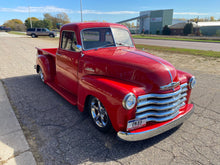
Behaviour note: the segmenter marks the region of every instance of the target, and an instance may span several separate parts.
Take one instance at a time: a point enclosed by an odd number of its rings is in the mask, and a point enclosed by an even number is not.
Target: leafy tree
[[[193,32],[193,24],[191,23],[187,23],[184,27],[183,31],[184,35],[192,34]]]
[[[210,21],[215,21],[215,20],[214,16],[211,16],[210,19]]]
[[[171,31],[169,27],[167,26],[169,25],[165,25],[163,28],[162,33],[164,35],[170,35],[171,33]]]
[[[12,19],[7,21],[2,25],[8,27],[9,27],[13,30],[18,31],[25,31],[25,27],[23,23],[20,19]]]
[[[31,28],[30,19],[30,17],[25,20],[25,25],[27,28]],[[32,25],[33,28],[34,26],[35,21],[39,21],[39,19],[35,17],[31,17]]]
[[[33,27],[38,28],[48,28],[50,31],[52,27],[52,24],[50,20],[47,20],[43,19],[45,20],[41,20],[35,21],[33,23]]]
[[[63,12],[58,14],[54,16],[50,15],[52,14],[46,13],[44,15],[44,19],[47,20],[51,21],[52,25],[52,28],[55,29],[60,28],[60,25],[63,25],[67,23],[70,23],[70,20],[67,14]]]

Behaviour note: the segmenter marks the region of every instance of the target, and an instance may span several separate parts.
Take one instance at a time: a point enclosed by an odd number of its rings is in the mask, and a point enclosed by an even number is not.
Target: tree
[[[52,26],[52,24],[50,20],[47,20],[43,19],[45,20],[41,20],[35,21],[33,23],[33,27],[38,28],[46,28],[50,30],[51,30]]]
[[[193,32],[193,24],[191,23],[187,23],[184,27],[183,31],[184,35],[192,34]]]
[[[52,25],[52,28],[55,29],[60,28],[60,25],[63,25],[67,23],[71,23],[70,22],[68,15],[65,13],[63,12],[58,14],[54,16],[50,15],[52,14],[46,13],[44,15],[44,19],[47,20],[51,21]]]
[[[169,25],[165,25],[163,28],[162,33],[164,35],[170,35],[171,33],[171,31],[169,27],[167,26]]]
[[[215,21],[215,20],[214,16],[211,16],[210,19],[210,21]]]
[[[25,27],[23,23],[20,19],[12,19],[7,21],[2,25],[8,27],[9,27],[13,30],[18,31],[25,31]]]
[[[31,28],[30,19],[30,17],[25,20],[25,25],[27,28]],[[32,25],[33,28],[34,26],[35,21],[39,21],[39,19],[35,17],[31,17]]]

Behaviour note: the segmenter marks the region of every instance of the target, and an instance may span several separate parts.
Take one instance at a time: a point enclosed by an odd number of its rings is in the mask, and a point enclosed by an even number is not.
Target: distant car
[[[40,36],[47,36],[51,37],[51,38],[56,36],[56,32],[48,30],[47,28],[30,28],[26,30],[28,31],[25,33],[33,38]]]
[[[0,26],[0,31],[6,31],[7,32],[11,31],[11,28],[3,26]]]

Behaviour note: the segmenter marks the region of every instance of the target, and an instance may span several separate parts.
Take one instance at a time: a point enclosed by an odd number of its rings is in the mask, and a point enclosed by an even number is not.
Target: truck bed
[[[41,49],[36,47],[37,51],[38,49],[38,54],[42,54],[42,53],[51,55],[52,56],[56,57],[57,48],[47,48]]]

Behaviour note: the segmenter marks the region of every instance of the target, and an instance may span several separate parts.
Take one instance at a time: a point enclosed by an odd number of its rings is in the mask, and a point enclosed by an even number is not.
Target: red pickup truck
[[[136,49],[132,38],[128,29],[122,25],[110,23],[72,23],[64,25],[61,29],[60,34],[59,48],[55,48],[41,49],[37,48],[37,58],[35,68],[42,81],[51,87],[72,104],[77,106],[80,111],[88,111],[96,128],[103,132],[106,132],[113,127],[119,138],[128,141],[134,141],[143,140],[158,135],[179,125],[185,121],[193,112],[193,104],[189,103],[191,91],[195,84],[195,78],[190,74],[176,69],[168,62],[151,54]]]

